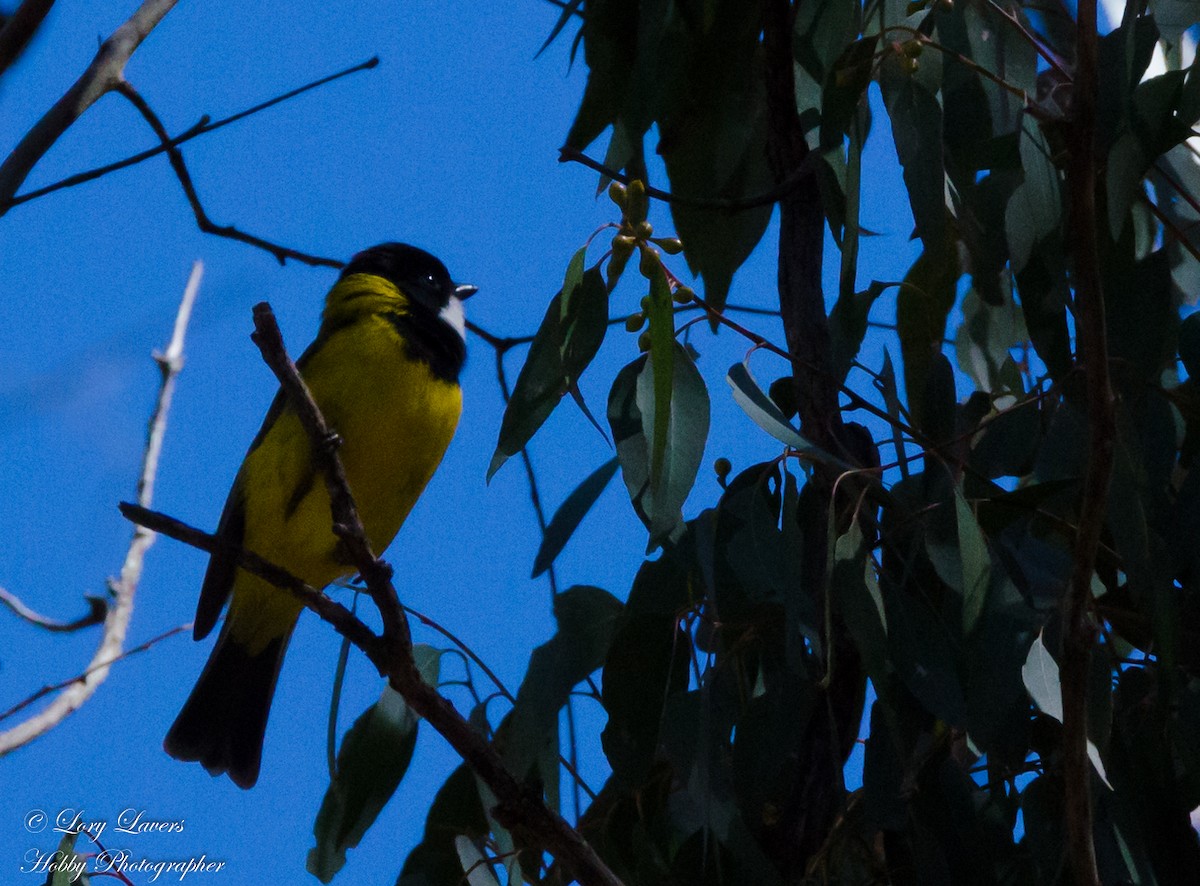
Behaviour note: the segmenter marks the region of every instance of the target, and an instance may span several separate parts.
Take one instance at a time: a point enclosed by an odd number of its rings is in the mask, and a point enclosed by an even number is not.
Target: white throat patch
[[[456,296],[451,295],[445,307],[440,310],[439,315],[440,319],[457,331],[461,338],[466,339],[465,314],[462,300]]]

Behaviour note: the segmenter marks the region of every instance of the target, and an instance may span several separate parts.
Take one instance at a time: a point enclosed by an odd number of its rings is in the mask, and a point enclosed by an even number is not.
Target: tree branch
[[[619,886],[620,882],[575,829],[545,804],[541,791],[517,780],[505,766],[499,754],[442,695],[422,680],[414,659],[408,625],[391,577],[392,568],[375,557],[359,517],[337,453],[336,441],[287,353],[269,305],[261,303],[254,309],[255,331],[253,336],[311,440],[315,462],[322,471],[330,494],[334,531],[341,537],[381,614],[383,629],[380,668],[393,688],[403,696],[411,708],[441,734],[489,787],[499,802],[493,813],[499,823],[510,830],[517,828],[572,871],[579,881],[590,886]]]
[[[0,586],[0,602],[19,617],[31,624],[53,632],[73,632],[104,622],[108,607],[104,599],[92,596],[84,596],[90,607],[89,613],[67,623],[40,614],[25,604],[15,595]]]
[[[221,226],[211,221],[203,208],[180,151],[172,142],[169,134],[160,120],[145,100],[132,85],[122,79],[114,86],[114,90],[130,101],[148,123],[159,138],[186,196],[201,231],[245,243],[270,252],[283,266],[289,258],[311,266],[322,266],[340,269],[345,263],[335,259],[316,256],[294,250],[243,232],[231,225]]]
[[[1070,139],[1071,161],[1066,171],[1070,205],[1070,232],[1074,256],[1077,351],[1085,371],[1089,435],[1089,453],[1073,555],[1073,573],[1062,603],[1063,630],[1061,676],[1063,707],[1063,769],[1068,859],[1077,884],[1100,884],[1093,840],[1093,821],[1090,792],[1091,766],[1087,753],[1087,695],[1089,663],[1095,640],[1095,627],[1090,612],[1091,586],[1100,536],[1103,528],[1114,461],[1115,412],[1109,373],[1104,309],[1097,240],[1095,131],[1098,74],[1096,0],[1080,0],[1077,9],[1076,63]]]
[[[0,76],[15,61],[31,40],[56,0],[25,0],[0,31]]]
[[[199,136],[210,133],[348,75],[376,67],[380,61],[377,56],[366,61],[314,81],[221,119],[212,122],[208,115],[203,115],[196,124],[166,142],[118,161],[76,174],[40,188],[13,197],[4,208],[22,204],[60,190],[76,186],[99,178],[110,173],[135,165],[166,152],[170,146],[178,146]]]
[[[107,611],[100,643],[83,675],[74,681],[41,712],[0,734],[0,757],[26,744],[47,732],[84,704],[107,677],[111,664],[121,656],[146,551],[153,542],[155,534],[141,527],[136,527],[120,575],[108,583],[113,600]],[[163,374],[157,402],[149,424],[147,441],[138,487],[138,503],[148,507],[152,500],[154,481],[176,378],[182,367],[184,338],[202,275],[202,264],[195,262],[176,316],[172,337],[165,351],[154,356]]]
[[[116,88],[123,78],[124,67],[135,50],[175,4],[177,0],[144,0],[139,9],[104,42],[83,74],[22,139],[0,167],[0,217],[9,210],[13,197],[37,162],[75,121],[104,94]]]

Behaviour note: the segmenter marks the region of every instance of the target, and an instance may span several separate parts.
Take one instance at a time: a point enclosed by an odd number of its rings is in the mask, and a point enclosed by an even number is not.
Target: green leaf
[[[1014,191],[1006,209],[1005,225],[1013,269],[1017,273],[1025,267],[1034,251],[1034,247],[1058,229],[1062,218],[1062,198],[1058,172],[1052,160],[1051,150],[1036,121],[1030,114],[1022,118],[1019,147],[1024,180]]]
[[[734,400],[749,417],[763,430],[792,449],[805,453],[817,461],[830,464],[838,464],[839,460],[832,457],[822,449],[805,438],[790,424],[776,405],[761,389],[751,375],[745,363],[735,363],[728,372],[726,378],[732,390]]]
[[[574,490],[555,513],[547,527],[533,565],[532,578],[537,578],[549,568],[608,484],[617,470],[619,460],[614,457],[597,469]]]
[[[358,718],[347,733],[338,752],[336,773],[324,797],[314,825],[315,847],[308,853],[307,870],[327,884],[344,865],[346,850],[356,846],[397,788],[410,763],[415,745],[419,719],[391,686],[385,686],[382,696]],[[428,646],[418,645],[413,650],[422,677],[427,683],[436,684],[441,652]]]
[[[504,413],[497,445],[487,472],[488,481],[504,463],[525,446],[568,392],[577,393],[578,379],[599,350],[608,327],[608,292],[598,265],[578,275],[579,280],[565,299],[560,291],[551,301],[533,340]],[[566,277],[569,281],[575,279],[576,265],[582,263],[583,249],[572,258]],[[578,394],[579,407],[594,425],[594,420]]]
[[[918,425],[924,427],[923,417],[924,398],[935,354],[940,354],[948,316],[955,300],[958,269],[954,259],[937,259],[928,250],[919,256],[906,275],[897,298],[897,324],[904,370],[905,387],[910,408]]]
[[[555,596],[554,612],[559,628],[554,637],[534,650],[507,724],[503,756],[510,771],[519,778],[526,776],[542,756],[544,746],[557,735],[559,710],[565,705],[574,686],[604,664],[623,605],[605,590],[587,586],[575,586]]]
[[[608,326],[608,291],[598,265],[581,274],[579,282],[566,292],[571,293],[561,302],[560,349],[563,377],[569,388],[577,385],[579,378],[595,356],[603,342]]]
[[[1021,672],[1023,681],[1032,699],[1041,711],[1061,723],[1063,716],[1062,694],[1058,665],[1043,642],[1040,631],[1032,644]],[[1098,748],[1093,741],[1088,740],[1087,745],[1088,756],[1102,781],[1111,789]]]
[[[673,360],[671,406],[658,495],[652,489],[651,460],[651,441],[653,437],[655,382],[652,355],[644,355],[622,369],[615,380],[609,397],[608,416],[625,484],[636,512],[650,530],[649,548],[657,547],[676,529],[682,518],[681,509],[692,487],[702,459],[709,426],[709,398],[704,382],[684,348],[676,342],[673,346]]]
[[[455,847],[462,866],[465,882],[470,886],[499,886],[499,882],[478,846],[470,839],[463,835],[457,835],[454,839]]]
[[[664,463],[668,438],[671,412],[672,382],[675,343],[674,334],[674,315],[670,290],[662,264],[654,262],[650,282],[648,313],[650,341],[650,364],[653,376],[652,397],[644,399],[639,381],[638,406],[642,411],[644,423],[647,417],[650,421],[646,428],[646,435],[651,444],[650,471],[650,485],[652,497],[661,498],[663,482],[665,478]]]
[[[873,280],[866,290],[850,293],[846,299],[840,295],[829,316],[829,321],[832,351],[830,371],[836,381],[843,383],[866,337],[870,310],[876,300],[886,290],[887,284]]]
[[[926,252],[942,258],[950,257],[947,234],[948,224],[945,200],[945,172],[942,133],[943,123],[941,106],[936,97],[914,76],[903,68],[902,56],[888,50],[880,63],[879,78],[884,102],[891,120],[893,137],[909,197],[916,228]]]
[[[1020,308],[1010,296],[998,305],[990,305],[981,298],[979,291],[973,288],[967,292],[962,304],[963,320],[955,338],[956,362],[961,370],[971,376],[979,390],[998,394],[1006,388],[1002,368],[1010,357],[1010,349],[1029,338]],[[1023,390],[1009,392],[1019,396],[1023,394]]]
[[[582,5],[583,0],[570,0],[567,2],[563,3],[560,15],[550,33],[535,55],[535,59],[543,53],[551,44]]]
[[[991,560],[986,542],[972,509],[963,496],[961,490],[956,489],[955,496],[957,530],[962,569],[961,584],[963,596],[963,633],[968,636],[975,628],[987,604],[987,594],[991,576]]]
[[[504,413],[498,440],[487,474],[488,481],[508,458],[520,451],[529,441],[553,411],[567,390],[561,358],[561,293],[552,299],[532,342]]]
[[[826,148],[841,144],[843,134],[847,132],[870,82],[879,34],[872,34],[847,45],[831,67],[825,79],[822,95],[821,124],[821,145]]]
[[[1200,312],[1193,312],[1184,319],[1180,326],[1178,352],[1189,378],[1200,378]]]
[[[53,864],[44,882],[45,886],[89,886],[91,879],[88,873],[89,859],[75,851],[75,845],[80,832],[68,830],[60,840],[56,850],[50,858]],[[107,869],[104,857],[99,857],[92,863],[96,871],[103,871]]]
[[[426,817],[422,842],[413,849],[406,859],[395,886],[448,886],[462,882],[462,867],[455,843],[456,835],[464,835],[474,840],[482,839],[488,834],[489,826],[482,806],[473,771],[464,763],[457,767],[438,791]]]
[[[761,26],[749,5],[722,4],[720,18],[737,21],[718,22],[711,33],[673,42],[682,58],[670,68],[675,85],[664,101],[664,111],[658,122],[661,137],[658,145],[673,193],[701,199],[739,200],[761,196],[776,183],[767,162],[767,114],[757,33]],[[723,310],[733,276],[761,240],[771,218],[773,201],[733,210],[701,207],[684,200],[670,203],[671,214],[689,269],[703,278],[706,302],[717,311]]]

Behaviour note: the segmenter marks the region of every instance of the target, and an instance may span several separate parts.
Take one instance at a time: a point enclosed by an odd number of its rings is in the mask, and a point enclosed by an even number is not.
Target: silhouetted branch
[[[19,205],[60,190],[76,186],[99,178],[110,173],[135,165],[166,152],[169,146],[178,146],[199,136],[210,133],[296,97],[306,92],[351,74],[376,67],[380,61],[377,56],[366,61],[287,92],[252,107],[215,121],[207,115],[202,116],[198,122],[182,133],[155,147],[138,153],[124,159],[67,177],[51,184],[14,197],[8,202],[8,207]]]
[[[230,225],[216,225],[207,215],[201,203],[180,150],[171,142],[171,138],[160,120],[141,95],[126,81],[122,80],[113,88],[132,103],[158,136],[188,200],[201,231],[245,243],[271,253],[283,265],[289,258],[311,266],[340,268],[345,264],[338,260],[312,255],[294,250],[241,231]]]
[[[0,31],[0,76],[10,66],[30,42],[55,0],[25,0],[12,15]]]
[[[19,617],[31,624],[52,632],[74,632],[103,622],[108,608],[106,601],[100,597],[84,596],[90,607],[89,613],[67,623],[40,614],[25,604],[14,594],[0,586],[0,602]]]
[[[16,193],[38,161],[73,123],[104,94],[116,88],[123,79],[123,70],[131,55],[150,32],[175,5],[176,0],[145,0],[135,13],[104,42],[83,74],[22,139],[0,167],[0,216],[7,212]]]

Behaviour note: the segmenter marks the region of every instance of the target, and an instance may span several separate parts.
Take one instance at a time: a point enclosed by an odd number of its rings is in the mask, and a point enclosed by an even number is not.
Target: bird
[[[326,296],[319,332],[296,365],[328,424],[341,440],[338,451],[372,550],[383,551],[392,541],[440,463],[456,429],[463,406],[459,376],[466,358],[464,301],[478,290],[474,285],[454,283],[443,263],[424,249],[390,241],[354,254]],[[258,780],[269,710],[285,652],[303,606],[296,597],[237,566],[237,549],[251,551],[318,589],[355,572],[333,531],[329,497],[324,479],[313,463],[311,441],[282,390],[278,392],[237,473],[219,521],[216,536],[222,542],[211,555],[200,592],[193,629],[197,641],[213,630],[227,601],[230,607],[206,665],[164,740],[164,751],[178,760],[200,762],[213,777],[226,773],[239,788],[251,788]]]

